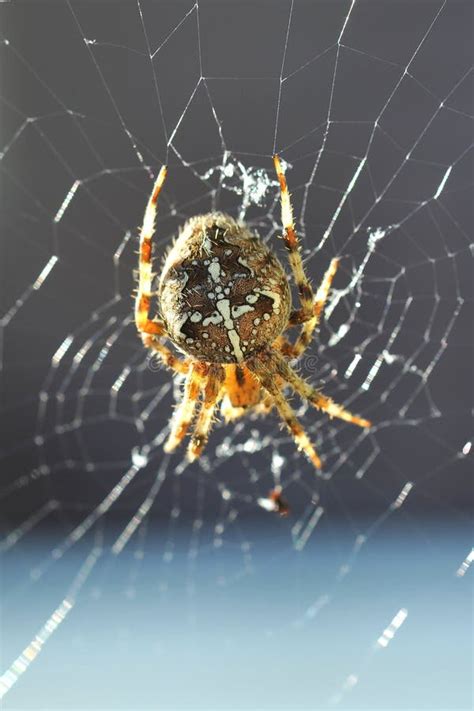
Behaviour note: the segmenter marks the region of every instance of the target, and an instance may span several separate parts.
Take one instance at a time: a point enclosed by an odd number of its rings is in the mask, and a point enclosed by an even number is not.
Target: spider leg
[[[319,457],[303,427],[297,418],[292,408],[277,383],[275,377],[275,373],[270,370],[258,355],[248,361],[247,364],[251,371],[257,376],[263,387],[271,397],[272,404],[274,405],[294,439],[299,449],[303,450],[309,459],[316,468],[321,468],[321,462]]]
[[[203,380],[205,376],[202,365],[198,364],[197,366],[192,365],[186,377],[183,397],[175,411],[172,420],[170,434],[164,446],[164,451],[169,452],[174,451],[184,438],[193,419],[196,405],[198,399],[200,394]]]
[[[288,253],[288,257],[299,295],[302,307],[298,311],[301,319],[299,323],[306,321],[312,317],[313,313],[313,301],[314,297],[313,290],[304,270],[303,263],[299,249],[299,243],[294,224],[293,214],[290,197],[284,172],[278,155],[274,155],[273,160],[280,186],[281,194],[281,214],[284,231],[283,239]]]
[[[328,297],[331,285],[337,270],[339,262],[339,259],[333,259],[330,264],[317,291],[313,304],[313,314],[311,318],[304,323],[300,334],[293,344],[282,338],[278,344],[279,350],[288,357],[293,358],[298,358],[306,349],[311,341],[312,336],[315,329],[318,325]]]
[[[221,365],[214,364],[209,367],[206,385],[205,385],[203,398],[201,402],[199,414],[190,441],[187,452],[188,460],[193,461],[199,457],[207,443],[213,420],[213,415],[216,407],[219,401],[223,383],[225,378],[225,372]]]
[[[165,334],[165,328],[163,322],[148,319],[151,299],[152,281],[152,245],[151,240],[154,233],[158,198],[166,176],[166,166],[162,166],[147,205],[142,226],[140,232],[139,261],[139,280],[135,303],[135,320],[136,326],[142,337],[143,344],[155,351],[166,365],[177,372],[184,373],[188,372],[188,364],[177,357],[159,340],[159,336]]]
[[[189,372],[189,360],[183,360],[177,357],[171,350],[152,335],[146,334],[142,334],[142,340],[144,345],[156,352],[161,361],[168,367],[178,373],[185,374]]]
[[[354,415],[312,386],[299,376],[283,358],[277,354],[268,354],[273,367],[293,389],[297,393],[315,407],[327,413],[331,418],[336,417],[345,421],[359,426],[365,428],[371,427],[371,422],[363,418]]]
[[[158,197],[166,176],[166,166],[162,166],[149,199],[146,209],[142,226],[140,232],[139,259],[139,280],[135,303],[135,321],[138,331],[144,334],[150,334],[158,336],[164,333],[164,323],[148,319],[151,299],[152,275],[152,245],[151,240],[154,232]]]

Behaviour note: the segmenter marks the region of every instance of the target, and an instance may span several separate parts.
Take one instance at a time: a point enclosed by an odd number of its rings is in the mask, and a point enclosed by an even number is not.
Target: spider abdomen
[[[192,218],[184,226],[175,244],[167,255],[159,285],[159,298],[161,314],[169,336],[180,349],[198,359],[209,362],[230,363],[242,362],[260,349],[271,344],[286,327],[291,306],[291,294],[284,269],[274,254],[241,223],[222,213],[215,212]]]

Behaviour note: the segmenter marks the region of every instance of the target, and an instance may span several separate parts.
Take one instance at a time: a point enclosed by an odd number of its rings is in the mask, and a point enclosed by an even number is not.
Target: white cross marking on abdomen
[[[233,321],[231,317],[230,303],[230,299],[222,299],[215,304],[217,308],[224,320],[224,325],[227,330],[230,342],[232,344],[234,355],[239,362],[245,358],[240,346],[240,337],[238,333],[235,329]]]

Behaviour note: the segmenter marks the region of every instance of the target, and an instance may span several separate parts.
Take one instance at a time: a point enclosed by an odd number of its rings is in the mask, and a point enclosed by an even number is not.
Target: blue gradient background
[[[238,547],[201,547],[197,560],[189,559],[189,530],[176,529],[174,554],[167,563],[162,558],[167,529],[155,523],[149,528],[142,556],[137,557],[137,543],[132,541],[118,558],[105,551],[79,595],[76,605],[27,672],[6,697],[4,709],[193,709],[328,709],[349,674],[359,674],[359,683],[341,699],[338,709],[469,709],[472,702],[472,605],[470,575],[459,578],[454,573],[469,550],[471,526],[462,521],[413,520],[401,512],[381,526],[350,563],[355,531],[345,520],[321,523],[303,551],[297,552],[289,544],[287,527],[268,516],[268,525],[245,522],[247,538],[253,542],[247,563]],[[5,595],[2,624],[2,663],[13,660],[61,601],[92,546],[86,540],[48,568],[38,581],[26,582],[40,561],[47,561],[59,533],[50,529],[21,543],[14,555],[6,556],[3,573]],[[407,609],[409,615],[387,648],[375,650],[375,642],[401,607]],[[355,522],[363,531],[371,523],[367,518]],[[317,600],[324,602],[315,615],[311,608]],[[119,521],[114,524],[108,533],[119,533]],[[348,572],[341,577],[341,567],[349,563]]]

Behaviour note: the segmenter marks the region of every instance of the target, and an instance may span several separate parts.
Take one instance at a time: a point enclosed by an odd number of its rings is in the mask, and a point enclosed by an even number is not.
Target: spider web
[[[198,635],[206,617],[196,601],[196,587],[207,585],[207,599],[215,600],[216,590],[238,591],[268,573],[271,560],[278,571],[292,570],[302,589],[316,557],[330,546],[313,593],[292,591],[284,616],[257,622],[264,636],[282,641],[291,629],[310,634],[316,620],[338,609],[337,595],[351,592],[351,576],[372,570],[363,552],[383,541],[389,525],[423,527],[427,515],[440,521],[464,521],[469,495],[466,461],[471,445],[469,348],[472,334],[471,210],[472,158],[471,10],[467,2],[210,3],[127,3],[68,2],[2,6],[4,63],[2,177],[4,187],[3,294],[0,360],[4,377],[2,476],[0,495],[9,514],[1,549],[9,555],[28,550],[12,589],[47,597],[5,650],[1,693],[30,705],[28,675],[41,687],[31,664],[60,625],[63,645],[68,645],[68,612],[110,593],[111,560],[127,599],[136,601],[150,574],[162,599],[179,577],[183,582],[183,606],[195,605],[185,629]],[[375,423],[368,432],[318,414],[296,400],[295,406],[324,463],[318,477],[274,416],[216,425],[203,457],[191,466],[181,450],[169,458],[161,449],[180,386],[141,346],[131,317],[138,230],[154,175],[164,162],[170,166],[156,223],[155,256],[161,256],[184,220],[198,213],[220,208],[244,220],[282,256],[279,192],[270,157],[277,150],[285,162],[306,268],[316,285],[334,256],[341,261],[320,331],[297,368],[328,395]],[[339,663],[313,704],[346,705],[346,696],[362,678],[371,679],[373,650],[385,648],[408,617],[403,594],[380,611],[365,645]],[[465,539],[444,575],[463,577],[472,560]],[[280,520],[272,513],[269,492],[280,485],[292,515]],[[137,688],[133,700],[103,700],[103,707],[150,707]],[[285,693],[266,688],[260,707],[284,707]],[[70,708],[74,700],[65,693],[57,707]],[[178,696],[167,706],[181,709]]]

